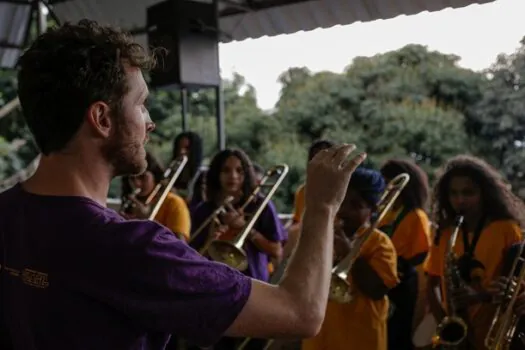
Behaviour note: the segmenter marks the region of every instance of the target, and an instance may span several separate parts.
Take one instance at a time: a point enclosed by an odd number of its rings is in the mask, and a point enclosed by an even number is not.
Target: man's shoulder
[[[20,184],[18,184],[5,190],[0,192],[0,206],[4,203],[8,202],[8,201],[14,199],[12,198],[20,197],[21,192],[19,188]]]

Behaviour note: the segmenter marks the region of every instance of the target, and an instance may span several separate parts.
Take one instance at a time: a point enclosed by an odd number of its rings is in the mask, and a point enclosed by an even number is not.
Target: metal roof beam
[[[0,48],[11,49],[22,49],[22,47],[21,46],[14,43],[10,43],[5,41],[0,41]]]
[[[275,7],[279,7],[301,3],[306,2],[313,1],[315,0],[272,0],[260,1],[246,0],[246,5],[242,5],[242,9],[237,6],[232,5],[233,1],[225,0],[218,0],[222,3],[231,6],[221,11],[219,17],[225,17],[232,16],[240,14],[251,11],[257,11],[264,10]]]

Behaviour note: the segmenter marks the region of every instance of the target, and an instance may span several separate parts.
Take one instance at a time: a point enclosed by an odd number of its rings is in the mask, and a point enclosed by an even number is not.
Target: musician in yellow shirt
[[[127,176],[122,178],[122,198],[132,198],[135,208],[127,213],[122,213],[122,215],[128,218],[144,218],[148,213],[150,208],[144,206],[145,201],[153,191],[156,185],[163,179],[164,169],[158,160],[149,152],[147,152],[146,159],[148,164],[145,172],[137,176]],[[173,192],[169,192],[162,204],[154,220],[168,228],[178,237],[187,241],[189,239],[191,218],[188,207],[184,199]],[[132,196],[133,188],[139,188],[140,192],[136,196]]]
[[[381,231],[375,230],[361,247],[360,254],[351,271],[349,282],[352,286],[354,299],[349,304],[340,304],[329,300],[323,325],[320,332],[316,337],[304,340],[302,344],[302,350],[346,350],[350,349],[387,350],[387,323],[389,304],[387,292],[399,282],[397,275],[397,256],[391,240]],[[376,209],[376,205],[385,187],[384,180],[379,172],[362,168],[358,168],[353,174],[349,184],[347,194],[338,214],[340,225],[337,226],[334,247],[334,264],[342,259],[350,250],[355,238],[363,234],[367,229],[362,227],[368,222],[371,215]]]
[[[300,231],[300,223],[305,207],[305,188],[303,183],[296,190],[294,198],[294,208],[291,226],[288,229],[288,239],[283,251],[283,255],[286,259],[291,254],[296,245],[298,239],[298,235]],[[318,152],[331,147],[335,144],[328,140],[318,140],[312,143],[308,151],[308,163]]]
[[[522,202],[510,190],[496,170],[480,159],[469,156],[458,156],[447,162],[438,177],[434,191],[434,206],[435,219],[438,229],[426,265],[426,271],[429,275],[427,291],[431,310],[438,324],[446,314],[447,305],[440,303],[439,299],[446,300],[446,291],[444,278],[446,249],[455,223],[455,218],[460,212],[465,218],[453,250],[458,259],[458,268],[465,287],[454,291],[453,299],[460,316],[466,321],[469,330],[466,342],[471,350],[485,350],[484,340],[494,315],[495,305],[491,304],[492,299],[488,289],[495,277],[500,276],[505,255],[509,248],[522,239],[520,226],[525,209]],[[440,290],[441,298],[436,294],[435,289]]]
[[[427,176],[421,168],[411,160],[399,159],[390,159],[382,166],[380,171],[387,183],[400,174],[405,173],[411,177],[409,181],[394,204],[392,209],[381,222],[379,228],[389,236],[396,250],[398,258],[398,268],[400,283],[390,291],[388,295],[391,303],[395,305],[394,311],[388,322],[388,350],[395,350],[399,349],[410,350],[414,348],[412,342],[412,327],[416,309],[416,304],[420,301],[419,318],[424,314],[424,287],[426,283],[419,283],[424,278],[423,263],[427,256],[430,245],[430,222],[426,212],[429,192]]]

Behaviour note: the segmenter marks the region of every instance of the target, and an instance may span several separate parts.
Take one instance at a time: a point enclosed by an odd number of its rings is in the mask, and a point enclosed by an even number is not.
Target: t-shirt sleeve
[[[200,346],[208,346],[217,341],[234,321],[246,303],[251,291],[251,279],[223,264],[215,263],[204,258],[182,241],[177,239],[168,229],[154,222],[133,220],[131,221],[105,224],[103,228],[95,227],[90,228],[95,233],[79,242],[76,250],[66,253],[64,257],[68,263],[64,267],[62,283],[122,314],[133,323],[152,331],[167,332],[186,339]]]
[[[278,215],[277,210],[273,202],[270,200],[258,220],[257,230],[268,240],[274,242],[283,242],[287,240],[287,232],[284,227]]]
[[[498,223],[498,227],[494,230],[500,232],[505,236],[505,249],[509,249],[513,245],[520,242],[523,238],[523,234],[518,224],[512,221],[504,221],[500,224]]]
[[[388,288],[394,288],[399,282],[397,271],[397,254],[391,241],[383,232],[376,232],[371,243],[368,247],[363,247],[363,256],[366,256],[367,261]],[[367,253],[366,250],[370,250],[370,253]]]
[[[430,226],[428,218],[425,214],[415,210],[408,213],[399,224],[392,238],[394,245],[399,256],[407,260],[411,259],[419,255],[427,253],[429,251],[430,241]]]
[[[167,206],[166,211],[166,221],[165,226],[175,233],[184,235],[185,239],[188,240],[190,233],[190,215],[188,207],[185,201],[181,197],[177,196],[172,196],[165,202]]]

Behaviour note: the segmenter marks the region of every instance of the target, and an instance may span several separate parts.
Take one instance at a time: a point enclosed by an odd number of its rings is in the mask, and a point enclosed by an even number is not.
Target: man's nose
[[[149,133],[153,131],[156,127],[155,123],[150,120],[146,124],[146,131]]]

